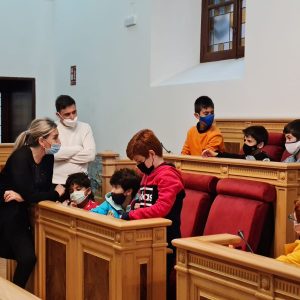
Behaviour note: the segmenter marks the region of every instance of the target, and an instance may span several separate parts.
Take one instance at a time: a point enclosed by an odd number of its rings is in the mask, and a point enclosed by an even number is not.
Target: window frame
[[[242,0],[232,0],[224,2],[217,4],[213,4],[209,5],[209,0],[202,0],[202,7],[201,30],[201,34],[200,41],[201,39],[200,50],[200,63],[207,62],[231,59],[244,57],[245,47],[241,45],[241,36],[242,14]],[[209,52],[209,13],[210,9],[215,8],[226,6],[231,4],[235,5],[234,6],[233,13],[233,30],[232,49],[215,52]]]

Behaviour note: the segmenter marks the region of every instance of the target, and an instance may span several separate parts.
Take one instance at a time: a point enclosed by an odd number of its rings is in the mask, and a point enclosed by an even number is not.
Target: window
[[[202,13],[201,36],[201,46],[200,61],[205,62],[237,58],[244,57],[245,33],[246,5],[246,0],[202,0]]]

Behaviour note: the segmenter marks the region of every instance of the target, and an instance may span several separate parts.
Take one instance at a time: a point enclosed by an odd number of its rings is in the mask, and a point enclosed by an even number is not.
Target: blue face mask
[[[204,124],[203,123],[206,125],[206,129],[210,128],[213,123],[214,119],[214,114],[210,114],[202,117],[201,115],[199,119],[200,123]]]
[[[53,144],[52,143],[51,148],[47,148],[45,149],[45,153],[48,154],[52,155],[56,154],[59,150],[61,146],[61,144]]]

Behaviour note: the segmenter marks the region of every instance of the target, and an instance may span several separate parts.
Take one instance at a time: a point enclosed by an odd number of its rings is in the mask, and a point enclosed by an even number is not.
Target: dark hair
[[[195,100],[194,107],[195,113],[200,113],[200,112],[202,109],[203,108],[211,107],[214,108],[214,104],[212,100],[207,96],[201,96]]]
[[[297,140],[300,140],[300,119],[297,119],[290,122],[284,127],[283,132],[284,134],[288,134],[289,133],[293,135],[293,136],[297,138]]]
[[[149,150],[153,150],[157,156],[162,157],[162,146],[160,142],[156,136],[155,136],[154,132],[149,129],[143,129],[138,132],[132,137],[127,146],[126,152],[128,157],[132,160],[134,156],[139,155],[144,156],[142,157],[148,158],[149,156]]]
[[[59,112],[67,107],[72,105],[76,105],[76,104],[75,100],[71,97],[67,95],[61,95],[59,96],[58,96],[55,103],[56,107],[56,111]]]
[[[268,142],[268,139],[269,135],[267,130],[262,126],[256,125],[254,126],[250,126],[246,128],[243,130],[244,136],[251,136],[256,140],[257,144],[263,142],[265,146]]]
[[[110,184],[113,185],[120,185],[124,191],[129,190],[127,189],[132,189],[131,197],[134,198],[139,189],[140,185],[141,178],[134,170],[127,168],[122,168],[122,169],[115,171],[111,178],[110,179]]]
[[[66,186],[66,193],[69,194],[69,189],[75,184],[81,187],[87,188],[91,188],[91,182],[87,174],[83,172],[77,172],[79,173],[74,173],[69,175],[66,181],[65,188]],[[91,199],[95,198],[94,197],[92,191],[89,197]]]

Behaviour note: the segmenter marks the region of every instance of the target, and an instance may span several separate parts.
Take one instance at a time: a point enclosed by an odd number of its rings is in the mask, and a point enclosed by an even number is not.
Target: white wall
[[[281,1],[277,0],[252,0],[247,2],[246,55],[242,60],[213,63],[199,64],[201,0],[55,0],[51,1],[41,0],[7,0],[0,4],[1,33],[6,31],[5,38],[10,47],[0,59],[0,71],[2,76],[37,76],[37,109],[39,113],[46,108],[52,115],[54,111],[53,100],[58,94],[67,93],[74,97],[77,101],[80,119],[92,124],[99,152],[109,148],[124,155],[128,140],[138,130],[144,128],[152,128],[165,145],[176,153],[180,151],[187,129],[196,123],[193,117],[193,104],[196,97],[205,94],[211,96],[216,105],[216,118],[299,118],[298,92],[300,76],[300,19],[298,15],[300,4],[298,0]],[[70,65],[77,65],[78,85],[69,86]],[[125,16],[137,14],[137,25],[126,29],[123,24]],[[51,77],[51,52],[54,57],[54,84]],[[52,44],[50,25],[53,21],[54,39]],[[30,40],[29,45],[20,41],[25,37]],[[17,2],[21,8],[17,12],[13,10]],[[12,16],[16,13],[18,21],[12,22]],[[12,27],[7,29],[7,25],[12,23]],[[3,13],[3,6],[8,11]],[[50,31],[50,38],[45,37]]]
[[[137,130],[148,127],[153,129],[166,146],[175,152],[179,152],[184,141],[187,129],[195,123],[193,116],[193,103],[196,97],[205,94],[212,97],[216,106],[216,117],[221,118],[299,118],[297,99],[300,76],[299,44],[300,40],[300,20],[298,16],[300,2],[296,0],[283,1],[275,0],[253,0],[247,2],[246,55],[245,60],[199,65],[201,1],[191,0],[126,0],[113,1],[105,0],[61,0],[55,1],[56,47],[61,50],[55,54],[58,60],[56,71],[57,93],[70,93],[79,101],[80,117],[92,124],[96,138],[98,150],[112,149],[123,154],[129,139]],[[73,64],[78,66],[78,84],[75,88],[68,85],[69,66]],[[123,26],[124,17],[133,13],[137,15],[137,26],[128,29]]]
[[[0,76],[7,77],[29,77],[36,78],[36,115],[41,117],[49,115],[49,111],[53,108],[54,87],[53,56],[53,25],[52,20],[53,14],[52,10],[53,4],[50,0],[2,0],[0,3],[0,47],[1,51],[0,62]]]

